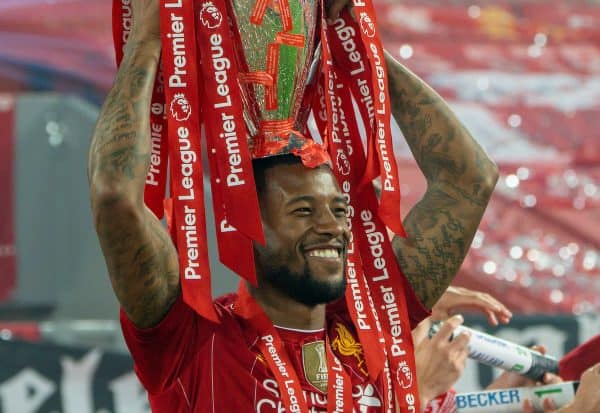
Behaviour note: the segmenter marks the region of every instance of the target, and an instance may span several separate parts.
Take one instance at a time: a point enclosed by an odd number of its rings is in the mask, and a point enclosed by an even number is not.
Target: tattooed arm
[[[427,190],[424,196],[410,211],[404,221],[407,238],[394,237],[393,245],[399,264],[423,304],[431,308],[444,292],[455,276],[467,253],[498,178],[497,168],[439,95],[415,75],[387,54],[386,59],[393,113],[420,168],[427,180]]]
[[[94,132],[89,155],[88,173],[93,214],[96,228],[114,290],[123,308],[132,322],[139,327],[155,326],[164,316],[179,293],[178,263],[176,252],[166,231],[157,218],[144,206],[143,195],[146,174],[149,166],[150,152],[149,112],[154,78],[160,54],[160,42],[158,24],[158,2],[133,1],[134,13],[140,23],[133,28],[122,63],[113,86],[103,106]]]

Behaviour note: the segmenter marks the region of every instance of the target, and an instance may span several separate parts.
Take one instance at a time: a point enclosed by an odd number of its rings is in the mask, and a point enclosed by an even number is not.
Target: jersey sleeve
[[[210,335],[215,325],[197,314],[185,303],[180,295],[172,306],[165,318],[155,327],[144,329],[136,327],[121,308],[120,315],[121,325],[124,337],[134,361],[135,371],[142,384],[150,394],[158,394],[169,388],[181,373],[181,369],[192,360],[195,354],[194,350],[203,345]]]

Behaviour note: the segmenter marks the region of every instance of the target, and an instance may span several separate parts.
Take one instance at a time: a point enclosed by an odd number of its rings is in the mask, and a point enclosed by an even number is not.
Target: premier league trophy
[[[308,111],[302,104],[306,105],[307,83],[312,68],[318,64],[318,53],[315,53],[315,47],[319,17],[319,0],[281,0],[235,1],[229,0],[228,8],[232,19],[231,25],[237,54],[236,57],[239,70],[239,80],[245,123],[251,138],[251,151],[254,158],[299,151],[314,142],[303,138],[300,132],[304,130]]]

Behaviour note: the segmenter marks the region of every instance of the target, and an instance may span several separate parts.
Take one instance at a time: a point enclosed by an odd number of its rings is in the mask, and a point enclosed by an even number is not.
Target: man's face
[[[343,296],[345,288],[345,265],[346,249],[350,234],[347,226],[346,213],[347,206],[333,174],[329,168],[323,167],[313,169],[307,168],[300,164],[278,165],[265,171],[266,185],[260,200],[263,226],[265,232],[266,246],[255,245],[256,261],[260,284],[267,283],[296,301],[310,306],[329,302]]]

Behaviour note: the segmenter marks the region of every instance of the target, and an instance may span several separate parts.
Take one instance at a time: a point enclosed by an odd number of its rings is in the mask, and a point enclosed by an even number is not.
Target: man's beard
[[[265,272],[265,280],[273,287],[299,303],[312,307],[319,304],[326,304],[343,297],[346,287],[346,279],[344,275],[339,281],[331,282],[316,279],[313,275],[307,264],[305,264],[302,272],[300,273],[290,271],[289,267],[281,265],[270,265]],[[344,263],[343,274],[345,274],[345,265]]]

